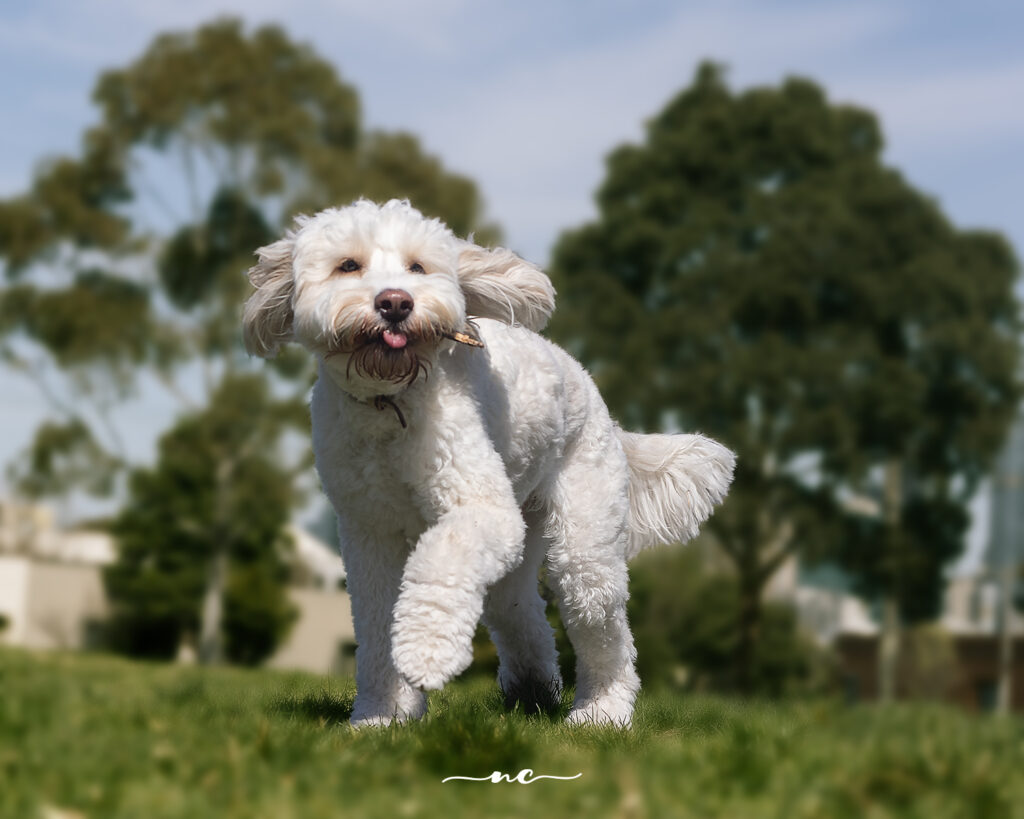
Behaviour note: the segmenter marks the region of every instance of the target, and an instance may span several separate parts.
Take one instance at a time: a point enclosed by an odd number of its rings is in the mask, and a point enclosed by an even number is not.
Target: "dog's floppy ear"
[[[519,324],[531,330],[538,331],[544,327],[555,307],[555,292],[549,277],[540,269],[509,250],[502,248],[486,249],[467,242],[459,256],[458,275],[465,298],[467,315],[495,319],[510,324]]]
[[[245,303],[243,317],[243,336],[247,352],[266,358],[274,357],[282,344],[292,340],[293,313],[292,300],[294,291],[293,262],[294,234],[289,232],[284,238],[257,250],[258,263],[248,270],[249,280],[257,289]]]

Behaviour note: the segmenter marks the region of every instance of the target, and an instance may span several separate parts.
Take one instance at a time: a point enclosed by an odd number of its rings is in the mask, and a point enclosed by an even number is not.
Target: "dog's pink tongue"
[[[407,336],[401,332],[393,332],[389,330],[385,330],[382,334],[383,339],[388,346],[394,349],[400,349],[407,345]]]

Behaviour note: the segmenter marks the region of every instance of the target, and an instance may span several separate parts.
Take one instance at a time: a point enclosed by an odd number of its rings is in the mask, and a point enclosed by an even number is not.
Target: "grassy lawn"
[[[529,816],[703,817],[1024,816],[1024,723],[973,717],[944,707],[920,705],[882,709],[817,702],[774,704],[659,693],[642,694],[633,731],[570,729],[554,719],[503,713],[495,685],[486,679],[462,681],[431,697],[430,715],[422,724],[354,733],[346,724],[354,690],[351,680],[264,671],[212,670],[143,664],[101,656],[36,655],[0,649],[0,817],[304,817]],[[572,781],[539,780],[531,784],[441,781],[451,775],[486,776],[497,770],[513,776],[526,767],[539,774],[581,777]]]

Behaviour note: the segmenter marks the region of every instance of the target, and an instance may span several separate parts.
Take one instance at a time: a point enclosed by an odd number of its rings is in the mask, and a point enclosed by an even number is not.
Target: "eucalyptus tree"
[[[93,96],[100,118],[84,133],[80,155],[42,161],[27,192],[0,202],[0,250],[7,284],[0,292],[0,351],[6,364],[37,382],[48,402],[49,415],[13,471],[22,491],[38,497],[80,489],[106,494],[121,486],[127,504],[113,527],[122,541],[122,556],[108,583],[122,625],[137,623],[141,633],[160,634],[161,652],[187,632],[200,632],[202,655],[213,661],[224,654],[223,625],[247,617],[275,636],[289,616],[281,598],[287,543],[280,535],[295,503],[295,477],[308,471],[309,455],[291,456],[280,444],[288,428],[306,428],[304,402],[311,376],[306,356],[283,354],[271,368],[249,362],[240,344],[239,315],[253,253],[297,213],[364,197],[409,197],[423,210],[443,217],[454,229],[493,239],[496,229],[481,222],[482,200],[473,182],[446,170],[411,134],[371,132],[362,123],[358,95],[330,63],[273,25],[251,31],[229,20],[157,37],[136,61],[98,77]],[[121,439],[116,410],[148,383],[161,384],[180,418],[161,440],[156,465],[132,464]],[[230,592],[247,575],[258,590],[250,599]],[[254,659],[236,639],[232,656]]]

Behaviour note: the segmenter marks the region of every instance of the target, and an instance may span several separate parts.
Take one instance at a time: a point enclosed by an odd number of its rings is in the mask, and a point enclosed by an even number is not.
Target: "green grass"
[[[481,679],[458,682],[431,697],[429,718],[415,725],[354,732],[346,725],[354,690],[351,680],[230,668],[213,670],[144,664],[100,656],[40,655],[0,649],[0,816],[7,817],[368,817],[467,816],[678,817],[986,817],[1024,816],[1024,722],[973,717],[941,706],[849,707],[826,701],[774,704],[662,693],[641,695],[634,730],[571,729],[556,719],[504,713],[495,684]],[[526,767],[539,774],[582,775],[577,781],[538,781],[533,784],[440,781],[448,775],[486,776],[497,769],[513,776]]]

